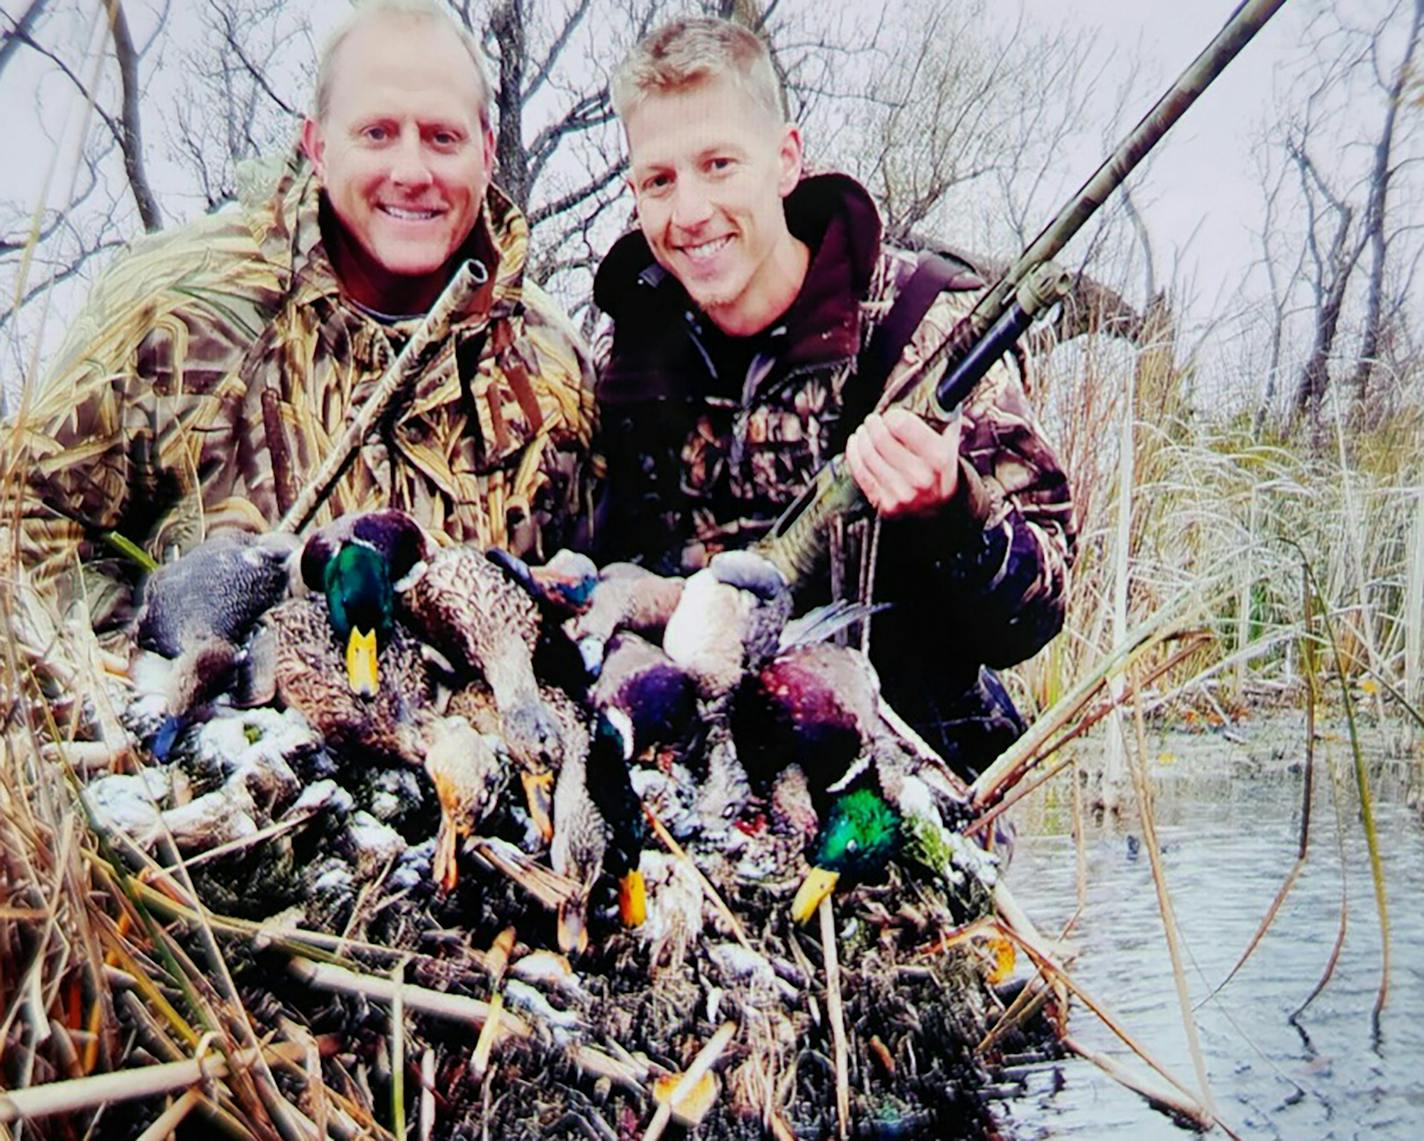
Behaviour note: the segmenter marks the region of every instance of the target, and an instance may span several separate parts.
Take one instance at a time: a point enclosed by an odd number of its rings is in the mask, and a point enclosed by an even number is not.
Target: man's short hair
[[[786,119],[783,91],[765,42],[751,30],[731,21],[706,17],[685,17],[672,20],[649,34],[634,48],[620,66],[611,83],[611,100],[614,111],[623,121],[648,95],[679,92],[721,78],[728,79],[780,123]]]
[[[472,33],[454,17],[447,6],[435,0],[362,0],[328,38],[318,58],[314,116],[318,122],[324,121],[329,110],[338,54],[346,39],[361,25],[383,18],[393,18],[412,23],[435,23],[447,28],[467,51],[475,69],[481,93],[478,110],[482,126],[489,129],[491,122],[492,87],[482,50]]]

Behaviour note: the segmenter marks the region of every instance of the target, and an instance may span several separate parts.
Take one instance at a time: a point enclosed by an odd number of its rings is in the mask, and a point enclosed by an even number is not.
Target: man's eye
[[[727,172],[733,169],[735,165],[735,160],[730,157],[724,156],[718,156],[709,160],[708,165],[711,170],[715,172]]]
[[[671,178],[665,175],[652,175],[642,181],[640,189],[645,193],[655,193],[665,190],[671,186]]]
[[[461,141],[461,137],[458,133],[451,131],[437,131],[432,134],[431,138],[435,145],[444,148],[452,148],[458,145]]]
[[[367,140],[373,142],[382,142],[387,140],[391,136],[389,131],[384,125],[370,125],[363,129],[362,133],[362,137]]]

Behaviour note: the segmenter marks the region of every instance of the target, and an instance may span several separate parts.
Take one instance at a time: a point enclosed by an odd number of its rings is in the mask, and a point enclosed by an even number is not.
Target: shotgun
[[[902,383],[882,397],[877,407],[898,405],[921,413],[936,405],[941,413],[950,414],[962,404],[989,369],[1035,321],[1068,292],[1071,278],[1051,261],[1203,91],[1279,9],[1286,0],[1243,0],[1216,36],[1117,147],[940,344]],[[827,526],[835,518],[852,516],[868,507],[841,454],[827,462],[756,546],[794,586],[814,572],[827,546]]]

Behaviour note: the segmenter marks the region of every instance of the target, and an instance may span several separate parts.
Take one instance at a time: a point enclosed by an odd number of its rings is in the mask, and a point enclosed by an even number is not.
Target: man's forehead
[[[437,22],[410,20],[384,14],[356,27],[337,49],[330,63],[333,100],[350,106],[368,106],[389,98],[393,92],[448,97],[477,116],[483,97],[482,82],[476,64],[458,38]]]
[[[625,130],[633,163],[659,162],[716,149],[728,149],[743,152],[759,144],[778,144],[785,127],[730,78],[720,76],[672,89],[649,92],[625,117]]]

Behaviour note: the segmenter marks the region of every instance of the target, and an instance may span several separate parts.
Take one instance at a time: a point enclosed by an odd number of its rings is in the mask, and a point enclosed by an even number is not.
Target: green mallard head
[[[348,682],[355,693],[372,697],[378,689],[377,659],[379,644],[389,637],[393,626],[394,594],[388,560],[378,549],[363,543],[347,542],[327,561],[323,578],[323,590],[328,606],[331,623],[339,641],[345,645]]]
[[[811,871],[799,889],[792,906],[793,917],[798,924],[808,921],[824,898],[831,893],[842,878],[854,882],[876,878],[883,872],[901,844],[900,815],[878,792],[867,787],[841,794],[832,804],[816,839]]]

